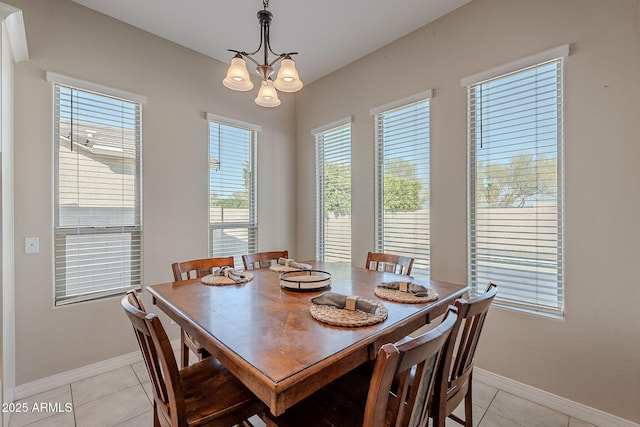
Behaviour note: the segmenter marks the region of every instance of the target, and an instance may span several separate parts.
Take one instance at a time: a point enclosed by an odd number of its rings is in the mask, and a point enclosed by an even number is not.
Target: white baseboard
[[[116,369],[141,361],[142,357],[140,351],[137,351],[96,363],[31,382],[16,386],[15,391],[15,399],[17,400],[66,385]]]
[[[478,381],[488,385],[541,405],[558,411],[586,422],[602,427],[640,427],[640,425],[633,422],[585,405],[547,392],[513,380],[476,367],[474,367],[473,378]]]
[[[142,355],[140,350],[102,361],[69,371],[31,382],[19,385],[15,387],[15,400],[17,400],[60,387],[116,369],[142,361]],[[179,338],[171,341],[173,349],[178,349],[180,344]]]

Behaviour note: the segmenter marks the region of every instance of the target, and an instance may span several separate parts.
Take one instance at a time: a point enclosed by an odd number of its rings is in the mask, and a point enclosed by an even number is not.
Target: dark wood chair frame
[[[365,267],[365,269],[392,272],[397,274],[410,275],[414,261],[412,257],[401,256],[393,254],[368,252]]]
[[[170,341],[159,319],[155,314],[145,312],[144,307],[136,295],[135,291],[130,291],[121,299],[121,305],[131,322],[152,383],[154,414],[154,426],[172,427],[203,426],[227,426],[236,425],[251,426],[247,419],[255,415],[262,415],[267,407],[260,401],[225,368],[214,358],[209,358],[179,371]]]
[[[430,410],[434,427],[444,427],[447,417],[467,427],[473,427],[472,410],[472,379],[475,352],[489,308],[497,292],[496,285],[491,282],[484,293],[468,300],[458,299],[455,304],[458,311],[458,319],[446,344],[444,353],[439,366]],[[465,419],[463,420],[452,413],[464,399],[465,405]]]
[[[173,263],[172,268],[174,276],[174,280],[177,281],[195,278],[200,278],[212,273],[213,269],[220,267],[234,267],[234,256],[224,257],[200,259]],[[201,360],[211,355],[197,340],[192,337],[185,331],[181,328],[180,337],[181,359],[180,363],[183,368],[189,365],[189,352],[190,350]]]
[[[251,254],[243,255],[242,258],[245,271],[246,270],[250,270],[256,268],[262,268],[269,267],[271,259],[277,261],[280,257],[285,258],[289,258],[288,250],[284,250],[282,251],[278,251],[260,252]]]
[[[234,256],[222,257],[201,259],[172,263],[172,269],[175,281],[190,279],[195,278],[200,278],[212,273],[213,268],[229,266],[230,267],[234,267]]]
[[[426,426],[429,418],[428,405],[435,379],[435,370],[440,361],[444,346],[457,320],[456,308],[450,306],[446,316],[442,323],[429,332],[398,345],[390,344],[383,345],[378,352],[372,375],[366,375],[364,370],[357,369],[335,381],[309,397],[290,408],[281,417],[275,417],[265,412],[264,419],[267,426],[288,427],[306,427],[335,425],[346,426],[381,427],[386,426]]]

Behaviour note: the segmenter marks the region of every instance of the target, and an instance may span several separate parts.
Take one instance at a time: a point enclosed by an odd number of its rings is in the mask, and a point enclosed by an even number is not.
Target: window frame
[[[419,165],[426,166],[427,191],[430,195],[431,172],[430,168],[431,128],[431,101],[434,91],[430,89],[405,98],[370,109],[370,115],[374,117],[374,139],[375,157],[374,166],[375,170],[374,177],[374,221],[375,227],[374,232],[375,252],[387,252],[399,255],[415,258],[412,275],[430,278],[430,200],[427,204],[426,225],[427,230],[426,241],[419,244],[426,244],[426,254],[421,251],[405,251],[397,245],[386,245],[384,237],[385,230],[384,185],[385,172],[384,172],[386,148],[385,140],[387,136],[383,124],[384,116],[425,103],[426,115],[425,122],[427,143],[425,156],[427,161]],[[397,148],[398,142],[392,143],[388,144],[389,149]],[[414,227],[414,236],[418,237],[420,230]],[[413,142],[412,147],[418,149],[418,143]],[[408,124],[403,130],[410,128],[412,124]],[[415,125],[416,119],[413,115],[412,121]]]
[[[346,151],[348,151],[349,171],[351,174],[352,166],[352,130],[351,125],[352,121],[351,116],[343,119],[312,130],[310,134],[314,135],[316,159],[315,165],[316,199],[316,259],[323,261],[327,260],[327,240],[325,200],[326,177],[325,172],[325,161],[327,154],[325,142],[327,135],[333,132],[339,133],[348,128],[348,137]],[[331,261],[351,261],[352,255],[352,202],[349,198],[349,210],[348,257],[342,256],[338,253],[330,254]],[[352,179],[350,175],[349,184],[349,197],[351,198]]]
[[[52,232],[54,265],[53,290],[53,305],[59,306],[95,300],[120,295],[131,289],[140,290],[143,284],[143,227],[142,202],[142,106],[146,101],[146,97],[133,93],[47,71],[46,78],[52,84],[53,94],[53,171],[54,175],[53,192],[53,223]],[[105,225],[94,223],[94,225],[61,225],[60,184],[59,177],[64,171],[60,165],[61,90],[66,90],[101,99],[104,104],[107,99],[134,105],[134,151],[133,164],[135,169],[133,181],[134,196],[133,225]],[[90,292],[90,281],[84,280],[83,285],[75,294],[69,294],[68,263],[74,261],[67,258],[68,238],[72,236],[94,236],[99,239],[102,235],[129,235],[129,256],[128,261],[132,267],[128,271],[135,279],[127,285],[122,281],[119,286],[105,287]],[[80,122],[79,115],[88,113],[84,111],[79,113],[71,113],[70,124],[74,121]],[[76,147],[80,150],[80,142],[69,139],[70,148]],[[76,261],[80,266],[89,267],[95,263],[84,264],[80,261]],[[103,257],[110,253],[108,249],[98,254]],[[93,153],[96,158],[102,155]],[[122,155],[120,160],[128,156]],[[118,156],[112,156],[117,160]]]
[[[476,133],[482,129],[482,123],[477,131],[474,120],[484,123],[483,118],[477,119],[475,115],[477,99],[474,90],[479,87],[479,97],[483,96],[481,90],[483,84],[492,83],[504,79],[507,86],[510,77],[521,76],[552,64],[556,64],[555,79],[557,87],[555,96],[556,110],[556,123],[551,126],[556,128],[555,147],[555,196],[553,200],[555,208],[556,250],[554,274],[555,280],[555,303],[539,299],[534,301],[530,298],[501,295],[499,282],[495,304],[507,308],[552,317],[562,317],[564,313],[564,252],[563,243],[564,239],[563,208],[563,163],[564,159],[563,114],[564,59],[569,55],[569,45],[565,44],[474,75],[461,80],[461,85],[467,88],[468,126],[467,140],[468,156],[467,166],[468,176],[468,232],[468,278],[474,294],[482,293],[488,283],[479,283],[476,277],[476,236],[477,228],[475,212],[477,208],[476,197],[476,178],[478,171],[478,159],[476,155],[478,137]],[[511,283],[504,290],[514,292],[523,292],[528,285]],[[537,294],[542,293],[546,286],[536,277],[535,288]],[[541,165],[539,156],[545,153],[536,146],[535,153],[536,168]],[[536,217],[535,229],[542,227],[540,218]],[[541,119],[536,117],[535,126],[536,131],[541,125]],[[526,281],[527,273],[521,272],[519,278]],[[518,151],[508,159],[515,159],[522,152]],[[486,249],[484,253],[492,255],[491,249]],[[479,103],[479,110],[482,114],[482,107]],[[536,183],[541,178],[536,175]]]
[[[242,269],[241,253],[232,253],[228,250],[221,253],[214,252],[214,233],[216,230],[235,229],[247,229],[247,253],[258,252],[258,191],[257,168],[257,148],[259,133],[261,130],[261,126],[209,113],[206,116],[208,127],[208,142],[207,146],[208,158],[211,159],[212,154],[211,125],[214,124],[231,128],[239,129],[250,133],[249,162],[250,173],[249,204],[248,221],[244,222],[216,223],[212,222],[211,207],[213,190],[211,176],[211,160],[208,169],[209,174],[208,211],[208,252],[210,257],[219,257],[234,256],[235,264],[235,268]]]

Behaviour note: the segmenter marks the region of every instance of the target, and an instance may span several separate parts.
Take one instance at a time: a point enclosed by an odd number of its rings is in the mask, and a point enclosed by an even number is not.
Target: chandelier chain
[[[263,5],[264,9],[268,9],[269,5],[269,0],[263,0]]]

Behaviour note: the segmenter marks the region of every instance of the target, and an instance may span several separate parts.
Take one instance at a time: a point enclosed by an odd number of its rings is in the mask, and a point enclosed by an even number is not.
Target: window
[[[257,133],[260,128],[250,124],[234,121],[209,114],[209,194],[209,252],[211,257],[220,257],[235,256],[236,268],[242,268],[241,254],[257,252],[257,226],[256,145]]]
[[[473,289],[478,292],[483,290],[490,281],[498,285],[497,303],[525,310],[561,315],[563,308],[562,221],[562,57],[556,49],[546,53],[549,57],[538,63],[468,85],[469,191],[469,275]]]
[[[412,271],[413,276],[429,277],[430,271],[429,206],[430,104],[428,99],[431,95],[430,91],[413,97],[414,101],[405,100],[372,110],[375,115],[376,148],[375,177],[375,239],[376,251],[412,257],[415,259]]]
[[[351,128],[350,119],[339,123],[335,123],[323,129],[311,131],[315,135],[316,145],[316,255],[318,260],[329,261],[351,261]]]
[[[131,94],[136,100],[115,96],[101,90],[106,88],[48,73],[48,79],[54,83],[54,176],[55,304],[60,305],[118,294],[141,287],[142,239],[141,208],[141,98]]]

